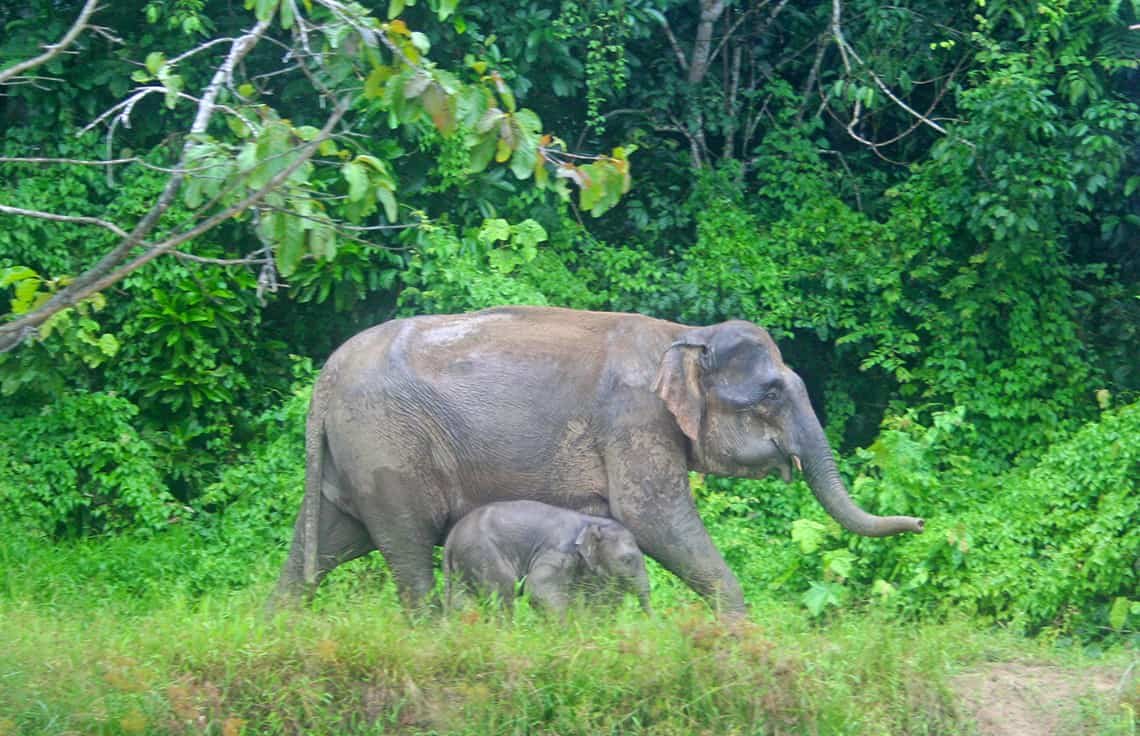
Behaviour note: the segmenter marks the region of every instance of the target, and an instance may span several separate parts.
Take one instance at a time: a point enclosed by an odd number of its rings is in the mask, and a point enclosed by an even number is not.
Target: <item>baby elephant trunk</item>
[[[642,568],[632,582],[631,590],[637,594],[642,610],[646,615],[650,615],[652,612],[650,600],[650,587],[647,572],[642,564]]]

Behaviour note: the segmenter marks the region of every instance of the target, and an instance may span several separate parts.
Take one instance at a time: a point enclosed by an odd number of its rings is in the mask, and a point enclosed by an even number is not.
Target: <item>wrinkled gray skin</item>
[[[775,472],[790,481],[793,467],[800,468],[821,504],[844,528],[867,537],[922,531],[920,518],[869,515],[851,501],[800,377],[784,364],[779,351],[765,330],[743,320],[693,328],[634,314],[602,313],[540,307],[502,307],[464,315],[435,315],[390,321],[356,334],[332,354],[314,386],[306,433],[306,489],[289,554],[279,579],[275,601],[295,599],[312,591],[332,567],[379,548],[407,606],[421,606],[433,588],[433,548],[443,543],[450,528],[472,509],[494,501],[528,499],[619,521],[633,533],[639,547],[725,613],[744,612],[742,589],[710,539],[696,511],[686,473],[690,470],[755,479]]]
[[[543,609],[563,615],[575,597],[613,598],[627,592],[637,595],[644,611],[650,613],[649,583],[644,560],[632,534],[614,520],[554,507],[544,503],[525,500],[493,503],[475,509],[460,520],[449,533],[444,548],[444,568],[449,609],[462,607],[468,596],[497,594],[504,605],[512,606],[517,583],[521,582],[532,603]]]

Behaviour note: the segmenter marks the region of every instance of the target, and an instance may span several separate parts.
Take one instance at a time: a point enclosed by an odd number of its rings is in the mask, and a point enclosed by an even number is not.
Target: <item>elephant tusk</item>
[[[796,455],[792,455],[792,460],[797,470],[801,473],[803,473],[803,469],[801,459]]]

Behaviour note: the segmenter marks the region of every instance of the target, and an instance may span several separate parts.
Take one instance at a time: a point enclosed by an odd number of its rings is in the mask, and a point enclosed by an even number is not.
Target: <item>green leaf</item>
[[[309,142],[315,139],[321,131],[313,126],[305,125],[294,129],[294,132],[302,141]]]
[[[518,255],[513,251],[502,248],[494,248],[488,255],[488,261],[492,268],[504,274],[509,274],[519,265],[520,261]]]
[[[1127,621],[1131,606],[1131,602],[1128,598],[1121,596],[1117,596],[1114,600],[1109,613],[1109,622],[1113,629],[1118,631],[1122,629]]]
[[[828,551],[823,553],[824,569],[833,575],[841,579],[851,578],[851,574],[856,558],[848,549],[837,549]]]
[[[145,59],[145,66],[147,70],[152,76],[157,74],[159,70],[166,62],[166,56],[161,52],[150,52]]]
[[[282,275],[287,277],[292,275],[304,254],[304,231],[298,219],[284,213],[271,213],[274,217],[272,224],[277,245],[276,252],[276,259],[278,267]]]
[[[430,50],[431,45],[430,40],[423,32],[413,31],[410,35],[410,40],[413,45],[421,54],[426,55]]]
[[[510,145],[507,140],[501,138],[497,140],[495,154],[495,161],[498,163],[505,163],[511,156],[512,150]]]
[[[183,201],[186,207],[190,209],[196,209],[203,203],[202,188],[202,180],[194,178],[189,180],[182,190]]]
[[[536,134],[540,132],[542,126],[541,121],[537,114],[528,109],[524,108],[519,110],[513,114],[513,118],[519,129]]]
[[[872,585],[872,593],[880,597],[880,599],[885,600],[895,594],[896,590],[895,586],[888,582],[882,579],[876,579]]]
[[[277,8],[278,0],[255,0],[254,7],[256,16],[259,21],[269,21]]]
[[[500,122],[504,115],[500,109],[493,107],[486,110],[481,116],[475,126],[475,132],[482,134],[488,133]]]
[[[4,269],[0,274],[0,288],[4,288],[18,281],[22,281],[28,279],[39,279],[38,273],[28,267],[22,266],[14,266]]]
[[[376,193],[377,198],[384,207],[386,217],[390,223],[395,223],[398,218],[398,209],[396,200],[393,191],[385,187],[378,187]]]
[[[39,279],[29,278],[20,281],[16,283],[15,292],[15,296],[12,302],[12,311],[17,314],[22,314],[29,310],[32,306],[36,294],[41,283]]]
[[[113,356],[118,352],[120,345],[118,341],[113,334],[105,333],[98,340],[98,348],[106,356]]]
[[[227,125],[234,134],[240,138],[244,139],[249,137],[252,132],[243,120],[235,116],[226,116],[225,119]]]
[[[511,232],[510,224],[505,219],[497,218],[486,219],[478,233],[478,241],[484,244],[490,245],[500,241],[504,241],[510,238]]]
[[[294,24],[294,20],[293,7],[292,3],[287,1],[281,2],[280,9],[280,17],[281,27],[286,30],[290,29]]]
[[[341,169],[342,174],[349,185],[348,197],[350,202],[361,201],[366,195],[370,184],[368,174],[363,165],[356,161],[351,161],[344,164]]]
[[[337,253],[335,230],[325,222],[312,222],[308,235],[308,245],[310,253],[320,261],[330,261],[334,259]]]
[[[513,233],[512,238],[513,242],[525,249],[533,249],[541,242],[545,242],[548,238],[548,234],[541,224],[529,218],[511,227]]]
[[[826,527],[818,522],[806,519],[798,519],[792,523],[792,539],[797,543],[804,554],[812,554],[819,549],[826,534]]]
[[[458,4],[458,0],[440,0],[439,7],[437,13],[439,21],[445,21],[456,9]]]
[[[516,148],[511,158],[510,169],[517,179],[523,180],[529,178],[534,171],[537,159],[537,148],[538,140],[536,135],[528,131],[516,131]]]
[[[371,99],[375,99],[383,96],[387,82],[396,73],[392,67],[384,65],[379,65],[374,67],[365,80],[364,87],[364,93],[367,98]]]
[[[516,102],[513,90],[503,82],[499,80],[497,87],[500,97],[507,111],[513,113],[516,109]]]
[[[388,13],[388,19],[391,20],[397,18],[403,11],[405,7],[405,3],[404,0],[389,0]]]
[[[485,170],[495,153],[498,141],[497,135],[487,135],[482,138],[478,144],[471,148],[469,158],[468,171],[471,173],[478,173]]]
[[[162,83],[166,90],[165,97],[165,106],[169,109],[173,109],[177,104],[183,85],[183,81],[181,75],[169,75],[162,77]]]
[[[826,583],[812,582],[809,590],[805,592],[801,599],[803,603],[813,617],[818,617],[823,613],[827,606],[838,606],[839,598],[835,591],[833,585]]]

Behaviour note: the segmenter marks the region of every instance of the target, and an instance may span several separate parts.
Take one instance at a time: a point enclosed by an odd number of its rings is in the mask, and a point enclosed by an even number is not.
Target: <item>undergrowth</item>
[[[321,595],[314,609],[263,616],[264,586],[194,598],[176,595],[145,611],[120,598],[103,601],[97,612],[56,602],[0,600],[0,639],[8,643],[0,660],[0,734],[262,733],[622,734],[758,733],[945,734],[965,731],[947,683],[949,665],[978,655],[965,625],[908,628],[879,615],[850,615],[821,630],[783,603],[757,607],[748,621],[724,624],[701,606],[667,606],[648,619],[630,605],[611,616],[572,615],[565,624],[546,619],[523,607],[510,622],[484,612],[411,621],[397,607],[390,583],[367,574],[371,586],[344,584]]]

